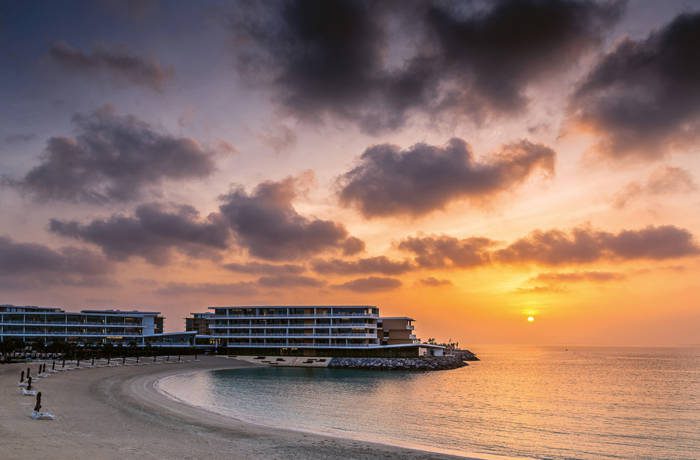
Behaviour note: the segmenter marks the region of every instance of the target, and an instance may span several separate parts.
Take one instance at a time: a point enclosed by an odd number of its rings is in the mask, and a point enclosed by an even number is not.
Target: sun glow
[[[528,322],[531,323],[535,321],[535,317],[533,316],[528,316],[527,319]]]

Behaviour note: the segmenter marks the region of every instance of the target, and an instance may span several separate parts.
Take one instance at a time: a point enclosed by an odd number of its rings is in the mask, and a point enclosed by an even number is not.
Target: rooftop
[[[207,307],[210,309],[233,308],[378,308],[374,305],[232,305],[230,306],[213,306]]]

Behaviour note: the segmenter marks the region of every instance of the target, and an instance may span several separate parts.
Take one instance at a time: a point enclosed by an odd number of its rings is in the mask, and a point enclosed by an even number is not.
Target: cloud
[[[263,276],[255,281],[243,281],[228,283],[169,283],[157,289],[155,293],[166,295],[180,295],[197,294],[218,295],[249,296],[258,294],[267,290],[281,288],[287,289],[300,288],[317,288],[325,286],[325,281],[310,277],[291,274],[281,274],[279,275]]]
[[[418,284],[428,287],[443,287],[450,286],[454,283],[447,279],[440,279],[430,276],[432,277],[423,278],[418,280]]]
[[[576,283],[607,283],[626,279],[626,275],[614,272],[594,271],[580,271],[578,272],[553,272],[541,273],[529,280],[529,283],[545,283],[543,284],[537,284],[531,287],[524,287],[517,290],[518,293],[563,293],[567,292],[565,285]]]
[[[258,137],[261,142],[272,150],[276,154],[292,149],[297,144],[297,136],[294,130],[283,124],[281,124],[275,127],[268,127],[268,130],[259,134]]]
[[[88,54],[63,42],[58,42],[50,47],[49,56],[56,62],[64,68],[74,72],[92,75],[105,75],[140,86],[144,86],[160,92],[167,80],[171,78],[173,73],[172,69],[162,67],[158,61],[141,57],[130,53],[125,48],[100,46],[93,49],[92,53]]]
[[[700,129],[700,63],[697,53],[697,44],[700,39],[700,13],[688,13],[680,15],[664,27],[649,34],[646,38],[639,40],[625,39],[606,55],[581,83],[571,101],[572,118],[574,122],[594,132],[602,138],[596,149],[599,154],[612,159],[631,158],[646,160],[655,160],[697,139]]]
[[[624,208],[629,202],[644,196],[652,196],[673,194],[680,193],[689,193],[698,189],[690,172],[682,168],[667,166],[663,166],[654,170],[644,184],[637,181],[630,182],[622,189],[615,194],[613,201],[613,206],[619,209]]]
[[[4,137],[5,144],[16,144],[29,142],[37,137],[35,133],[13,133],[15,134],[10,134]]]
[[[193,294],[220,295],[243,296],[256,295],[258,291],[256,284],[252,282],[218,283],[183,283],[176,282],[172,283],[167,283],[166,285],[155,290],[157,294],[172,296],[177,296]]]
[[[444,207],[451,202],[462,199],[482,201],[513,188],[538,170],[550,175],[554,172],[555,152],[546,146],[523,141],[503,146],[490,162],[478,162],[463,139],[453,138],[443,148],[422,143],[416,144],[403,151],[396,145],[384,144],[372,146],[363,153],[357,166],[340,177],[340,201],[345,205],[355,205],[365,217],[374,217],[405,214],[419,216]]]
[[[487,238],[479,237],[459,238],[443,235],[409,237],[399,242],[398,248],[414,254],[416,264],[422,268],[469,268],[497,264],[536,264],[550,266],[573,264],[585,264],[605,260],[634,260],[641,259],[660,260],[680,258],[700,254],[700,250],[692,235],[688,230],[669,225],[662,226],[650,226],[637,230],[623,230],[616,233],[596,230],[587,226],[576,227],[569,231],[554,229],[544,231],[538,230],[505,246]]]
[[[586,52],[600,44],[605,31],[619,19],[623,10],[623,2],[566,1],[508,0],[493,3],[490,10],[465,15],[463,5],[435,4],[427,11],[427,22],[439,45],[441,52],[439,70],[451,74],[458,82],[457,94],[469,93],[457,99],[476,99],[494,111],[507,112],[518,111],[524,108],[528,101],[525,91],[530,84],[573,63]]]
[[[397,245],[400,249],[414,254],[417,265],[423,268],[466,268],[490,264],[490,248],[496,243],[488,238],[476,237],[460,239],[444,235],[430,236],[410,237],[403,240]]]
[[[348,256],[355,255],[364,251],[365,249],[365,243],[357,237],[353,237],[351,236],[346,239],[342,245],[343,255]]]
[[[346,249],[348,244],[353,245],[355,241],[348,237],[348,232],[342,224],[331,221],[302,216],[295,209],[292,204],[298,193],[299,180],[291,177],[278,182],[269,181],[259,184],[250,194],[239,188],[222,197],[221,213],[235,233],[239,244],[247,249],[252,255],[263,259],[274,260],[296,259],[313,255],[330,250]]]
[[[85,249],[70,247],[66,247],[56,250],[40,244],[15,242],[10,237],[0,236],[0,286],[7,289],[33,287],[39,288],[50,285],[68,285],[79,286],[102,285],[108,283],[107,275],[112,272],[113,266],[99,254]]]
[[[229,263],[222,266],[227,270],[239,273],[262,275],[297,275],[303,273],[306,269],[303,265],[287,264],[272,264],[256,262],[248,262],[246,263]]]
[[[31,169],[23,179],[6,181],[40,200],[59,200],[97,203],[130,201],[142,197],[145,191],[154,189],[166,180],[180,180],[206,177],[215,170],[212,154],[191,138],[181,138],[158,132],[150,125],[132,116],[118,116],[112,107],[104,106],[89,114],[76,114],[72,119],[78,130],[78,137],[53,137],[49,139],[40,164]]]
[[[315,120],[330,116],[355,122],[364,130],[371,133],[401,127],[414,112],[432,116],[455,111],[481,118],[485,115],[520,112],[527,104],[526,90],[532,84],[572,63],[599,44],[605,32],[622,14],[622,2],[598,3],[586,0],[528,1],[505,0],[478,5],[441,2],[413,2],[402,8],[394,8],[388,3],[338,0],[299,1],[254,3],[249,8],[238,8],[232,19],[232,28],[237,35],[237,53],[241,71],[252,81],[259,82],[262,75],[270,75],[269,81],[280,104],[299,118]]]
[[[116,260],[125,260],[131,257],[140,257],[153,264],[164,264],[169,261],[173,251],[179,251],[191,257],[214,257],[228,246],[230,234],[228,227],[219,214],[213,213],[203,219],[193,207],[185,205],[167,207],[156,203],[137,206],[133,216],[115,215],[107,219],[97,219],[87,224],[81,224],[75,221],[63,221],[51,218],[49,230],[59,235],[77,239],[98,245],[107,256]]]
[[[265,276],[259,278],[258,283],[260,286],[270,288],[283,288],[306,287],[321,287],[325,285],[325,281],[306,276],[289,274]]]
[[[576,264],[589,263],[601,260],[629,260],[642,259],[663,260],[700,254],[700,249],[693,240],[693,235],[687,230],[670,225],[664,226],[649,226],[639,230],[626,230],[616,233],[594,230],[587,227],[576,227],[568,233],[560,230],[534,231],[529,235],[514,242],[505,248],[495,251],[492,255],[493,259],[503,263],[534,263],[544,265]]]
[[[384,256],[379,256],[375,257],[363,258],[352,261],[348,261],[340,259],[322,260],[314,260],[311,265],[317,273],[325,274],[326,273],[347,275],[352,274],[379,273],[386,275],[395,275],[404,273],[410,271],[414,266],[408,261],[394,261]]]
[[[361,278],[353,280],[340,284],[334,286],[335,288],[349,290],[357,292],[374,292],[397,289],[403,284],[399,279],[383,277],[376,277],[372,276],[365,278]]]
[[[583,271],[579,272],[556,272],[540,273],[529,281],[536,282],[544,282],[558,284],[563,283],[593,282],[600,283],[623,280],[627,277],[623,274],[614,272],[594,271]]]

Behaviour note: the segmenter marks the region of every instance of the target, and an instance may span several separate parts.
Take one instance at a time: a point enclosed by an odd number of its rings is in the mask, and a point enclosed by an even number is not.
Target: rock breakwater
[[[443,370],[459,368],[468,365],[458,356],[443,356],[439,357],[392,358],[332,358],[327,367],[334,368],[361,369],[388,370],[411,370],[422,371]]]

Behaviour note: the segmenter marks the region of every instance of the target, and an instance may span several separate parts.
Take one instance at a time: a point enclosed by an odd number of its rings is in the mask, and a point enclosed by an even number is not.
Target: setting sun
[[[535,321],[535,317],[533,316],[528,316],[527,319],[527,321],[531,323]]]

